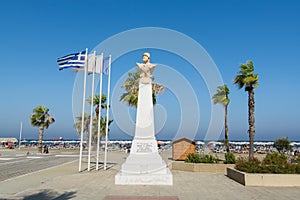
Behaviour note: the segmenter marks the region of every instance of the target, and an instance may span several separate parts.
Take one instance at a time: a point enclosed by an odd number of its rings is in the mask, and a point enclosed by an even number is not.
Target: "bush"
[[[267,154],[263,161],[262,162],[257,159],[257,158],[250,159],[240,158],[237,160],[235,168],[238,170],[249,173],[260,173],[289,174],[293,174],[297,173],[300,174],[300,164],[293,164],[289,163],[287,157],[284,155],[275,152],[273,153]]]
[[[279,154],[275,152],[274,152],[266,155],[266,156],[262,162],[262,165],[266,173],[295,173],[295,165],[290,165],[286,156],[282,154]]]
[[[264,159],[263,160],[263,164],[268,165],[284,165],[288,164],[288,162],[287,158],[284,154],[280,154],[276,152],[272,152],[274,153],[268,153]]]
[[[218,158],[211,155],[202,155],[195,153],[192,153],[188,154],[188,155],[185,161],[185,162],[190,163],[218,163]]]
[[[243,171],[249,173],[261,173],[261,171],[262,171],[260,166],[261,162],[256,158],[249,159],[245,158],[238,158],[237,162],[236,160],[236,164],[235,168],[238,170]]]
[[[189,153],[187,156],[186,160],[185,161],[185,162],[190,163],[200,163],[200,155],[196,153]]]
[[[234,154],[231,152],[227,152],[225,155],[225,164],[235,164],[236,163],[236,159]]]
[[[219,159],[218,158],[211,155],[204,155],[206,156],[202,156],[200,160],[201,163],[218,163],[219,161]]]
[[[274,147],[281,153],[282,153],[291,149],[290,142],[287,137],[285,138],[276,139],[274,142]]]
[[[300,164],[298,163],[296,167],[296,173],[299,174],[300,174]]]

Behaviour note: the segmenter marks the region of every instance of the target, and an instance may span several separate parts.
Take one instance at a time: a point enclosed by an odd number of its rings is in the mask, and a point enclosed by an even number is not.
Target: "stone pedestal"
[[[139,91],[136,122],[135,136],[132,143],[130,154],[127,158],[125,163],[121,165],[121,170],[115,177],[115,184],[126,185],[173,185],[173,180],[172,175],[166,164],[162,159],[158,152],[157,141],[155,138],[154,131],[153,103],[152,100],[152,82],[144,84],[142,79],[139,85]]]

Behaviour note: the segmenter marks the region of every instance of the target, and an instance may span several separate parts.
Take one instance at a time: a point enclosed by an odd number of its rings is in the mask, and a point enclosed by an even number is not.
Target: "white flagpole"
[[[92,91],[90,112],[90,125],[89,132],[90,130],[89,137],[89,141],[88,158],[88,171],[90,171],[91,152],[91,143],[93,131],[92,132],[93,122],[93,104],[94,100],[93,102],[94,96],[94,87],[95,71],[95,63],[94,61],[92,68]],[[94,59],[96,59],[96,51],[94,51]]]
[[[21,145],[22,131],[22,121],[20,124],[20,130],[19,143],[19,149],[20,151]]]
[[[101,59],[100,76],[100,84],[99,88],[100,86],[99,97],[100,95],[99,99],[100,103],[99,101],[99,107],[98,120],[98,124],[97,141],[97,151],[96,166],[96,170],[100,169],[99,168],[99,156],[100,142],[100,138],[101,122],[100,124],[101,117],[101,113],[102,109],[101,105],[102,95],[102,76],[103,72],[102,74],[103,66],[103,52],[101,55]]]
[[[86,48],[85,62],[84,75],[84,84],[83,93],[82,110],[82,119],[81,126],[80,143],[80,147],[79,164],[79,172],[81,171],[82,163],[82,159],[83,143],[83,138],[84,122],[84,118],[85,106],[86,86],[86,82],[87,66],[87,62],[88,48]]]
[[[105,135],[106,133],[105,138],[105,151],[104,166],[104,170],[108,169],[107,168],[107,149],[108,135],[108,131],[109,115],[110,98],[110,81],[111,65],[111,54],[109,57],[108,79],[108,84],[107,99],[106,120],[106,130]]]

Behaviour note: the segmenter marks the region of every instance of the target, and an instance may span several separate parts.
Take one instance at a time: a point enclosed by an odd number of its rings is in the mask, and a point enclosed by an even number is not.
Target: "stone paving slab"
[[[173,186],[147,186],[141,185],[135,186],[125,185],[114,185],[114,177],[119,170],[121,165],[125,160],[127,155],[119,152],[109,152],[109,162],[112,166],[107,170],[94,171],[89,172],[85,171],[80,173],[78,171],[78,162],[72,162],[62,166],[56,167],[20,177],[14,178],[6,181],[0,182],[0,199],[104,199],[112,196],[127,197],[177,197],[183,200],[211,199],[248,200],[246,199],[268,200],[272,199],[277,200],[287,199],[296,200],[300,199],[300,187],[294,187],[283,188],[277,187],[246,187],[230,179],[225,174],[219,173],[187,172],[172,170],[174,182]]]

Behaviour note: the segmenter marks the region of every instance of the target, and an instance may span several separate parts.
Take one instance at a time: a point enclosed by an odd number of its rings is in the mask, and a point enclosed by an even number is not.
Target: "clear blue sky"
[[[72,96],[76,75],[72,75],[70,70],[58,71],[57,58],[86,48],[93,49],[103,41],[110,37],[127,30],[145,27],[161,27],[177,31],[193,39],[203,47],[214,61],[224,82],[229,85],[231,102],[229,106],[229,136],[231,140],[248,140],[247,128],[247,93],[231,84],[239,69],[239,65],[250,59],[254,62],[255,70],[259,75],[259,86],[255,92],[256,140],[273,140],[280,137],[288,136],[290,140],[300,140],[300,110],[299,106],[300,92],[299,74],[300,70],[299,60],[300,56],[300,3],[296,1],[259,0],[255,1],[218,1],[214,0],[200,1],[142,1],[129,1],[106,0],[100,1],[50,0],[40,1],[36,0],[18,1],[1,1],[0,14],[1,71],[0,76],[0,137],[18,137],[21,120],[23,124],[23,138],[37,138],[38,128],[30,126],[29,116],[37,105],[46,105],[57,121],[45,132],[45,138],[58,137],[77,138],[73,125]],[[141,62],[141,54],[146,50],[151,53],[151,61],[162,64],[160,69],[169,69],[162,66],[167,65],[187,81],[195,94],[198,104],[191,106],[185,100],[179,109],[182,100],[175,96],[186,88],[171,87],[167,89],[165,94],[158,97],[158,109],[162,114],[158,117],[165,117],[165,124],[159,124],[162,128],[157,135],[158,139],[172,139],[179,126],[182,114],[185,109],[189,110],[196,108],[200,110],[200,121],[196,122],[188,118],[189,123],[197,123],[198,127],[196,139],[203,139],[206,133],[211,115],[210,111],[213,106],[203,78],[186,60],[166,51],[147,48],[135,50],[114,60],[112,67],[112,89],[118,90],[117,84],[128,71],[133,69],[136,62]],[[111,128],[110,139],[130,138],[114,123]],[[155,74],[157,82],[161,81],[160,76],[168,78],[167,74],[160,75],[158,70]],[[189,127],[184,127],[182,132],[190,132]],[[129,110],[134,119],[134,109]],[[197,52],[186,52],[192,54],[197,54]],[[112,113],[112,120],[116,117]],[[220,139],[224,138],[222,132]]]

